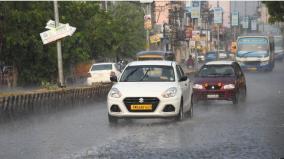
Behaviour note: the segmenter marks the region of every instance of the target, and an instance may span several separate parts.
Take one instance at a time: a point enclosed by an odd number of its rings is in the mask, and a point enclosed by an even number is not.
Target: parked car
[[[103,82],[111,82],[110,80],[110,76],[118,76],[122,73],[120,73],[118,65],[115,63],[97,63],[92,65],[88,73],[87,84],[89,85],[93,85],[94,83]]]
[[[217,52],[215,51],[209,51],[211,52],[207,52],[205,55],[205,62],[216,61],[217,59]]]
[[[220,60],[224,60],[229,58],[229,54],[225,51],[223,50],[219,50],[219,58]]]
[[[244,100],[246,96],[246,82],[244,74],[241,69],[238,63],[233,61],[212,61],[214,62],[209,62],[202,66],[198,73],[193,86],[193,98],[195,102],[203,100],[227,100],[231,101],[237,105],[239,100]]]
[[[191,99],[192,90],[190,86],[190,82],[180,66],[173,61],[135,61],[128,64],[124,70],[120,78],[115,76],[111,77],[112,82],[116,82],[108,93],[107,101],[108,113],[108,118],[110,123],[116,123],[119,118],[133,118],[156,117],[174,117],[178,120],[183,120],[185,112],[189,112],[190,117],[192,116],[193,110]]]

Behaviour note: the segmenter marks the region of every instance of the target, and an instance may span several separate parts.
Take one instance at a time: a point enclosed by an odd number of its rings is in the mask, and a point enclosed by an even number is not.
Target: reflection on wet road
[[[111,126],[108,124],[106,106],[105,102],[97,103],[93,105],[74,107],[72,109],[40,115],[35,115],[19,120],[11,121],[0,124],[0,158],[11,159],[26,159],[39,158],[43,159],[58,158],[72,158],[76,159],[95,158],[143,158],[147,159],[154,158],[209,158],[231,158],[262,158],[264,159],[284,157],[284,63],[277,63],[274,71],[270,73],[246,73],[248,92],[247,102],[237,105],[237,106],[224,101],[200,103],[194,107],[194,117],[181,122],[176,122],[166,119],[153,119],[121,120],[117,126]]]

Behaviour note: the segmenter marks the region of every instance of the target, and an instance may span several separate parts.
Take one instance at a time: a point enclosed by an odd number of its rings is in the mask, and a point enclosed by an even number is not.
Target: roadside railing
[[[53,109],[57,107],[66,106],[70,106],[90,103],[105,98],[108,92],[112,85],[113,84],[102,84],[91,87],[63,89],[50,91],[35,92],[31,93],[11,94],[4,95],[0,96],[0,115],[3,115],[26,112],[30,112],[42,110],[51,108]]]

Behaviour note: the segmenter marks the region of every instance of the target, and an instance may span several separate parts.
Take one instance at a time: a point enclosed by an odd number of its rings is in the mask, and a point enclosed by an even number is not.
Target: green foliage
[[[60,22],[69,24],[77,28],[75,33],[71,37],[67,37],[62,40],[62,49],[65,74],[71,69],[68,69],[78,63],[90,60],[99,57],[107,57],[111,58],[118,57],[127,57],[132,55],[143,48],[144,44],[143,12],[138,4],[126,2],[115,2],[107,13],[99,7],[99,2],[82,2],[78,1],[68,2],[59,2],[59,8]],[[47,81],[56,82],[57,76],[57,56],[55,43],[43,45],[39,35],[42,32],[46,30],[45,27],[47,21],[54,18],[54,10],[52,1],[38,2],[34,1],[30,2],[0,2],[0,61],[4,61],[7,65],[13,65],[17,67],[19,74],[19,80],[20,84],[40,83],[42,81]]]
[[[263,3],[265,4],[268,9],[269,14],[271,17],[269,18],[269,22],[273,23],[278,22],[283,22],[284,20],[284,2],[282,1],[264,1]]]
[[[41,81],[41,87],[48,90],[56,90],[58,88],[56,84],[51,84],[50,82],[46,81]]]

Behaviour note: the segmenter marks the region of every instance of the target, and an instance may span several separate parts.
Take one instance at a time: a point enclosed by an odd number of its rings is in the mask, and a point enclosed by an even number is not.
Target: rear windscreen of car
[[[205,65],[200,69],[199,74],[199,76],[203,77],[210,76],[234,76],[235,74],[233,67],[228,65]]]
[[[101,65],[93,65],[91,71],[95,71],[106,70],[112,70],[112,64],[103,64]]]
[[[213,52],[212,53],[208,53],[207,52],[206,57],[216,57],[217,55],[217,53]]]
[[[126,68],[121,77],[120,82],[171,82],[175,81],[175,77],[173,67],[171,66],[150,66],[146,65],[144,66],[130,66]]]

